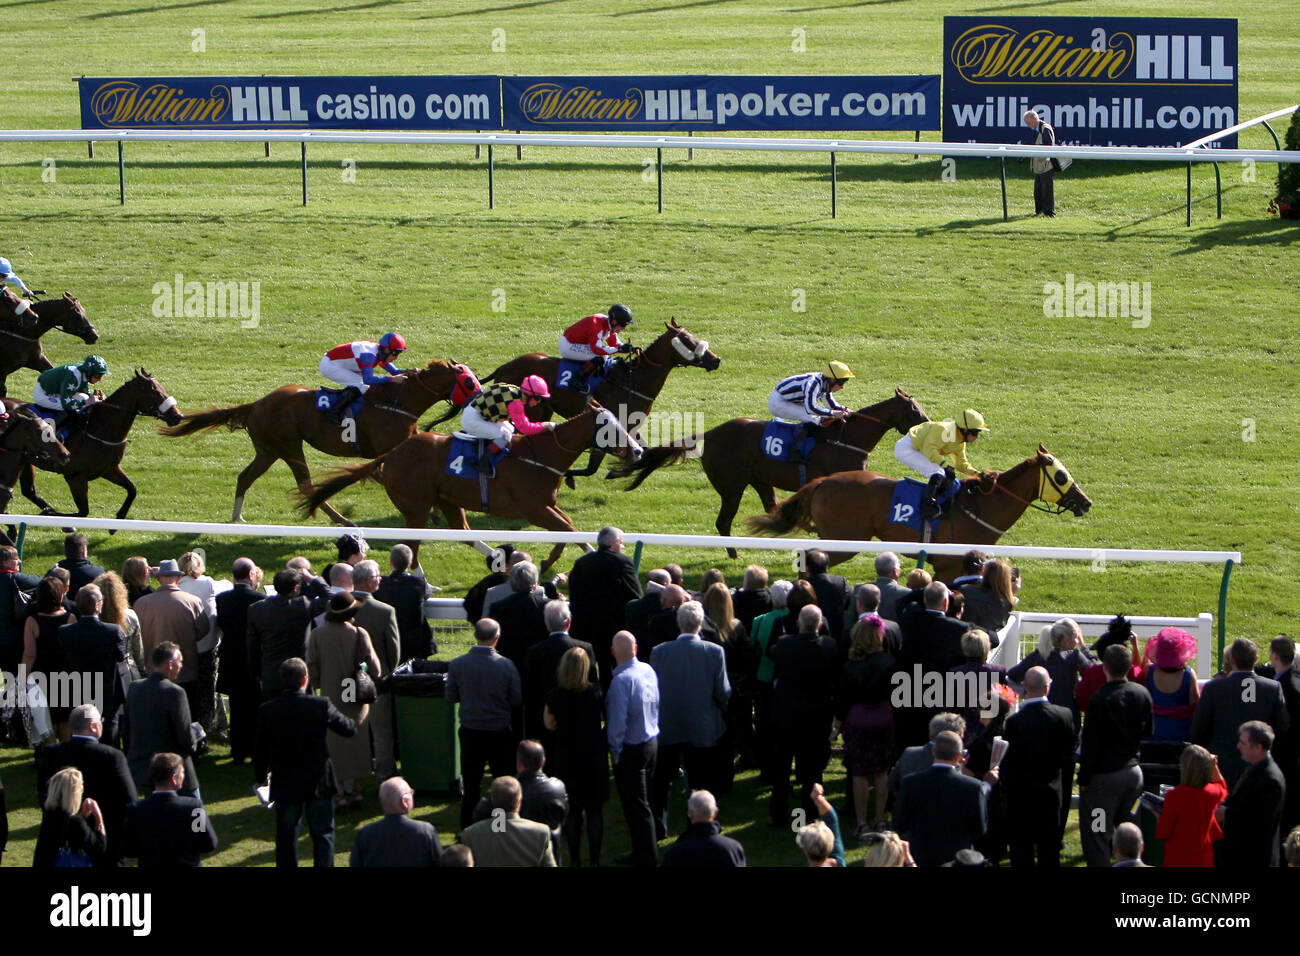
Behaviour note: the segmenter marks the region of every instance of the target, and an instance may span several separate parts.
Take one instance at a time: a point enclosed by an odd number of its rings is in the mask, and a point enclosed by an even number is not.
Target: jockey
[[[946,480],[952,480],[957,470],[966,476],[974,476],[980,473],[966,458],[966,444],[975,441],[983,434],[988,432],[984,417],[975,409],[967,409],[954,420],[932,421],[915,426],[896,442],[894,451],[897,459],[930,480],[925,491],[923,513],[929,518],[938,514],[936,499]],[[951,459],[952,466],[945,467],[944,458]]]
[[[850,411],[835,400],[832,393],[842,389],[847,380],[856,377],[847,365],[839,361],[830,361],[827,372],[813,372],[791,376],[780,381],[769,396],[768,409],[773,417],[789,421],[820,425],[845,420]]]
[[[617,353],[633,351],[633,345],[619,342],[618,333],[632,325],[632,312],[627,306],[616,304],[609,309],[608,315],[598,313],[587,317],[566,329],[559,342],[559,353],[561,358],[588,363],[584,371],[587,375],[597,371],[604,359]]]
[[[14,273],[10,260],[0,256],[0,284],[8,284],[16,286],[24,297],[30,297],[41,293],[28,288],[23,280]],[[19,298],[17,303],[13,310],[13,315],[15,319],[24,314],[31,306],[30,298]]]
[[[84,387],[96,384],[106,375],[110,374],[105,360],[97,355],[89,355],[80,363],[53,367],[40,375],[34,388],[33,404],[42,409],[60,413],[56,426],[61,426],[71,416],[80,415],[88,406],[104,400],[102,393]]]
[[[544,379],[537,375],[528,375],[519,386],[502,383],[492,383],[483,387],[482,391],[465,406],[461,420],[461,430],[472,436],[489,440],[488,453],[479,458],[479,472],[490,472],[490,454],[509,449],[512,438],[516,431],[525,436],[556,428],[554,422],[532,422],[525,413],[525,408],[537,407],[550,397],[549,389]]]
[[[378,343],[364,340],[338,345],[327,352],[320,361],[319,370],[324,377],[346,387],[334,408],[345,409],[371,386],[385,380],[375,373],[376,368],[384,369],[390,377],[389,381],[401,381],[406,371],[394,366],[390,360],[408,348],[400,333],[390,332],[382,336]]]

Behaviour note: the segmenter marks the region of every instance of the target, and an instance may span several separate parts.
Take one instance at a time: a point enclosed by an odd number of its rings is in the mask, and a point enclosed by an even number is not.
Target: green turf
[[[316,383],[319,355],[337,342],[401,328],[417,359],[452,356],[484,372],[522,351],[551,351],[566,324],[618,300],[633,306],[639,344],[670,316],[710,341],[724,363],[718,372],[676,371],[656,408],[702,416],[709,427],[735,415],[762,415],[774,381],[840,357],[859,375],[842,397],[855,407],[881,399],[903,384],[935,418],[978,406],[994,431],[971,452],[977,465],[1006,469],[1044,443],[1068,465],[1095,505],[1085,519],[1028,514],[1004,540],[1006,544],[1242,550],[1228,607],[1229,634],[1262,641],[1291,625],[1275,582],[1297,579],[1295,248],[1300,229],[1265,216],[1276,170],[1261,164],[1252,183],[1238,166],[1224,166],[1224,220],[1215,220],[1212,170],[1194,171],[1195,226],[1184,226],[1183,167],[1078,163],[1057,181],[1058,219],[1033,220],[1028,168],[1009,164],[1012,221],[1003,223],[996,165],[959,161],[956,182],[942,182],[939,160],[839,157],[839,218],[830,219],[829,165],[819,157],[669,151],[661,216],[639,151],[534,149],[497,152],[495,211],[487,208],[487,163],[469,148],[312,146],[309,207],[300,206],[297,147],[223,144],[127,146],[127,206],[117,205],[116,149],[102,143],[88,160],[84,144],[6,144],[0,155],[3,250],[33,286],[78,294],[104,336],[98,346],[120,381],[132,366],[146,365],[188,410],[251,400],[286,382]],[[5,126],[76,127],[78,74],[680,72],[940,72],[941,15],[986,11],[982,3],[677,3],[661,0],[465,5],[408,2],[348,4],[324,12],[273,0],[194,4],[65,3],[24,5],[5,30],[13,49],[41,52],[6,78]],[[1024,609],[1191,615],[1217,609],[1219,570],[1211,566],[1089,565],[1025,561]],[[135,518],[227,520],[235,475],[252,456],[244,434],[166,440],[140,421],[124,465],[140,487]],[[657,474],[633,494],[594,478],[559,499],[578,526],[711,534],[718,501],[695,463]],[[1294,101],[1300,42],[1282,4],[1239,3],[1242,118]],[[91,533],[91,555],[112,568],[136,552],[158,560],[201,544],[218,572],[243,552],[270,568],[302,550],[319,562],[333,556],[327,543]],[[1150,282],[1153,306],[1149,328],[1122,318],[1046,319],[1044,282],[1076,280]],[[155,318],[153,286],[184,279],[260,282],[261,321]],[[647,550],[646,566],[677,559],[692,578],[716,564],[735,582],[747,560],[788,568],[789,553]],[[465,548],[440,547],[425,554],[430,578],[455,595],[482,575],[481,559]],[[252,489],[245,515],[251,521],[291,521],[289,471],[279,465]],[[361,524],[396,523],[396,514],[379,487],[346,491],[334,502]],[[1017,7],[1015,14],[1134,13],[1130,3],[1084,2]],[[57,532],[32,532],[27,567],[41,571],[59,554]],[[46,349],[56,363],[82,358],[87,347],[54,333]],[[111,516],[121,493],[101,481],[91,489],[92,514]],[[60,508],[71,504],[62,481],[45,474],[40,486]],[[892,476],[902,472],[885,445],[872,464]],[[270,822],[243,808],[240,819],[268,839]],[[1187,4],[1156,2],[1141,12],[1182,16]],[[34,373],[10,376],[10,394],[30,394]],[[807,53],[791,52],[792,29],[807,30]],[[495,28],[506,30],[507,53],[490,52]],[[471,517],[475,527],[516,528],[519,523]],[[1266,132],[1252,130],[1241,145],[1272,146]],[[861,581],[871,568],[861,557],[845,573]],[[191,52],[194,29],[205,29],[206,53]],[[788,860],[784,834],[766,861]],[[42,181],[44,158],[54,159],[54,182]],[[344,160],[356,161],[355,182],[344,181]],[[337,462],[312,455],[316,473]],[[759,509],[751,493],[740,517]],[[802,289],[807,312],[791,310]]]

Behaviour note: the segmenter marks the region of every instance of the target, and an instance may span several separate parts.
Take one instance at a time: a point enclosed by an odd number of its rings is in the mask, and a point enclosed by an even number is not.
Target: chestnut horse
[[[180,424],[160,431],[170,437],[184,436],[223,426],[231,430],[246,429],[255,451],[255,458],[237,477],[232,522],[241,522],[247,490],[278,460],[284,460],[290,469],[300,491],[310,495],[313,484],[304,456],[303,443],[335,457],[372,457],[389,452],[416,430],[418,416],[439,401],[449,399],[457,375],[453,363],[436,359],[423,368],[407,373],[401,382],[380,382],[369,389],[354,424],[347,418],[342,425],[330,421],[315,405],[316,390],[302,385],[285,385],[252,403],[213,409],[186,416]],[[336,523],[351,524],[327,504],[322,507]]]
[[[983,480],[963,484],[963,492],[952,502],[950,514],[937,526],[932,543],[994,544],[1038,500],[1056,508],[1038,508],[1053,513],[1071,512],[1082,517],[1092,504],[1064,466],[1041,445],[1036,454],[1006,471],[989,475]],[[904,525],[892,523],[889,509],[897,481],[868,471],[850,471],[813,480],[765,515],[746,518],[746,524],[755,533],[785,534],[798,527],[812,532],[824,539],[857,540],[921,541],[921,534]],[[934,557],[935,576],[949,582],[961,573],[961,556]],[[831,565],[850,559],[853,554],[830,554]]]
[[[618,455],[640,456],[641,450],[612,412],[597,406],[557,425],[555,430],[513,439],[510,452],[498,465],[497,476],[486,481],[489,513],[501,518],[523,518],[540,528],[561,531],[575,531],[572,521],[556,504],[560,481],[566,470],[588,447],[599,447]],[[440,510],[451,528],[468,530],[465,511],[483,511],[479,476],[455,477],[445,472],[452,436],[427,432],[411,436],[387,454],[369,463],[336,471],[313,490],[299,491],[300,510],[311,515],[336,493],[356,483],[374,479],[382,484],[408,527],[424,528],[433,509]],[[545,571],[559,558],[565,544],[557,543],[540,570]],[[409,542],[418,560],[419,541]]]
[[[671,320],[655,341],[628,360],[615,362],[610,372],[592,396],[603,406],[616,412],[635,437],[639,437],[639,425],[650,412],[671,371],[678,367],[698,367],[710,372],[719,368],[720,358],[708,348],[708,344]],[[560,415],[567,418],[578,414],[586,405],[587,397],[582,393],[556,386],[560,359],[539,352],[518,357],[496,369],[483,380],[520,384],[526,375],[537,374],[547,380],[551,393],[551,407]],[[575,487],[574,478],[594,474],[606,453],[594,448],[587,466],[566,476],[566,484],[571,488]]]
[[[54,366],[43,352],[40,339],[45,333],[55,328],[81,339],[87,344],[97,343],[99,336],[79,301],[66,291],[62,298],[34,302],[22,317],[13,318],[12,310],[17,301],[12,291],[5,288],[0,293],[0,355],[0,397],[6,396],[5,378],[20,368],[30,368],[42,373]]]
[[[69,452],[58,440],[52,425],[44,419],[25,411],[15,411],[0,421],[0,513],[5,513],[13,495],[13,488],[22,469],[29,463],[59,471],[68,461]],[[0,544],[13,546],[12,538],[0,531]],[[17,533],[11,528],[11,536]]]
[[[804,482],[797,464],[772,460],[763,454],[761,444],[768,421],[737,417],[709,430],[700,440],[647,449],[640,463],[612,468],[608,478],[636,477],[627,490],[635,489],[656,469],[699,454],[706,475],[723,500],[715,524],[720,535],[729,536],[746,487],[753,487],[766,511],[775,507],[774,487],[794,491],[810,478],[865,468],[869,453],[891,428],[903,433],[929,419],[918,402],[899,387],[893,397],[853,412],[848,420],[827,425],[803,470]],[[735,548],[726,549],[730,558],[738,557]]]
[[[137,415],[144,414],[159,418],[171,425],[178,423],[182,417],[176,406],[176,401],[146,370],[140,369],[104,401],[92,406],[87,414],[85,427],[70,436],[67,443],[70,456],[61,469],[42,464],[42,470],[61,470],[77,508],[76,517],[89,515],[88,482],[102,477],[127,491],[127,496],[115,516],[119,519],[125,518],[137,494],[136,486],[121,468],[130,429]],[[42,509],[43,513],[61,515],[40,496],[35,487],[33,468],[29,463],[22,471],[21,488],[24,496]],[[14,400],[4,399],[7,406]]]

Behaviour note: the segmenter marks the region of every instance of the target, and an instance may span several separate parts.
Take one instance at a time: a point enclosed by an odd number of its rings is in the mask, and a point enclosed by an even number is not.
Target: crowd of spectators
[[[606,528],[569,574],[543,581],[528,553],[499,550],[465,601],[475,646],[443,663],[446,701],[458,706],[462,796],[457,843],[444,848],[433,826],[410,819],[416,795],[398,771],[393,697],[386,679],[400,663],[437,653],[423,608],[431,590],[404,544],[393,547],[385,574],[356,534],[339,539],[338,560],[316,576],[306,558],[293,558],[263,591],[263,572],[250,557],[233,562],[230,583],[209,578],[201,551],[162,560],[130,557],[118,575],[91,562],[83,535],[68,535],[64,559],[43,578],[24,574],[14,549],[0,549],[0,670],[83,675],[83,699],[59,699],[10,719],[5,734],[34,737],[42,819],[34,862],[42,866],[195,864],[218,845],[212,826],[181,829],[204,805],[195,763],[210,732],[228,733],[233,763],[247,764],[275,814],[277,865],[296,865],[298,828],[306,821],[317,866],[333,865],[336,815],[362,806],[373,777],[384,819],[356,832],[352,866],[604,864],[605,806],[616,792],[632,845],[614,863],[638,866],[745,866],[745,847],[723,833],[736,773],[758,769],[770,826],[792,831],[808,866],[843,866],[845,841],[867,847],[867,866],[1059,866],[1076,783],[1080,842],[1088,866],[1137,865],[1162,854],[1164,865],[1259,867],[1300,856],[1300,683],[1293,640],[1274,638],[1265,667],[1250,640],[1232,643],[1222,673],[1203,683],[1193,669],[1196,641],[1178,628],[1165,628],[1142,648],[1122,615],[1090,649],[1078,624],[1065,617],[1042,629],[1037,648],[1008,671],[990,660],[1020,595],[1019,572],[973,551],[952,588],[915,569],[904,582],[897,555],[878,556],[875,580],[852,586],[814,549],[795,579],[770,581],[767,570],[752,564],[734,589],[712,568],[692,591],[677,564],[649,570],[642,585],[617,528]],[[848,782],[839,811],[825,799],[824,776],[839,742]],[[0,788],[0,853],[5,843],[4,791]]]

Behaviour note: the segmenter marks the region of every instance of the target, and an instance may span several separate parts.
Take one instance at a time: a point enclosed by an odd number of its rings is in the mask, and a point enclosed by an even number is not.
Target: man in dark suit
[[[772,824],[782,826],[789,825],[790,773],[792,762],[808,818],[816,817],[810,795],[813,783],[820,783],[829,757],[829,737],[835,705],[834,696],[839,680],[841,655],[833,639],[817,634],[823,621],[819,606],[809,605],[799,610],[798,632],[767,646],[774,665],[773,720],[776,731],[771,773],[772,787],[769,808]]]
[[[812,549],[806,552],[806,564],[807,570],[804,577],[813,587],[817,600],[832,637],[840,645],[844,634],[844,618],[849,599],[847,584],[843,576],[828,574],[829,560],[827,553],[819,549]]]
[[[477,582],[468,589],[463,600],[466,618],[471,624],[483,618],[483,609],[487,591],[507,581],[507,573],[511,557],[516,549],[508,543],[501,545],[485,557],[489,574]]]
[[[1266,722],[1276,733],[1290,731],[1290,722],[1281,687],[1277,681],[1257,676],[1253,670],[1259,654],[1253,642],[1243,638],[1233,642],[1226,653],[1224,663],[1231,668],[1227,673],[1210,681],[1203,689],[1192,720],[1191,741],[1205,747],[1218,757],[1220,768],[1230,792],[1247,767],[1237,747],[1240,725],[1255,720]]]
[[[896,831],[908,841],[912,856],[919,867],[938,867],[952,860],[960,850],[971,849],[987,830],[987,791],[983,783],[962,773],[963,754],[961,738],[946,730],[937,737],[934,747],[934,764],[927,770],[910,775],[903,780],[894,821]],[[985,780],[996,782],[998,771],[991,771]]]
[[[1119,824],[1132,821],[1132,808],[1142,791],[1143,773],[1139,764],[1141,744],[1153,731],[1153,703],[1147,687],[1128,681],[1127,676],[1132,666],[1132,653],[1126,645],[1113,645],[1105,649],[1102,662],[1108,681],[1089,699],[1083,728],[1078,775],[1080,793],[1078,817],[1082,848],[1088,867],[1104,867],[1110,864],[1111,840],[1114,830]]]
[[[896,603],[900,598],[908,596],[911,592],[908,588],[898,583],[898,579],[901,573],[901,564],[897,555],[892,552],[881,552],[874,561],[877,578],[874,583],[881,595],[878,612],[884,619],[897,621]]]
[[[659,593],[660,609],[651,616],[644,629],[644,640],[638,639],[638,658],[647,664],[655,647],[675,640],[678,635],[676,619],[678,609],[692,597],[681,585],[670,584]]]
[[[671,582],[667,571],[662,569],[653,569],[648,574],[644,593],[641,597],[630,600],[625,606],[624,617],[625,626],[639,642],[645,639],[649,622],[661,609],[661,593]]]
[[[373,597],[381,579],[380,568],[375,561],[366,559],[358,562],[353,569],[353,598],[361,603],[354,614],[353,623],[367,632],[382,669],[382,676],[389,676],[400,663],[400,636],[395,609]],[[382,692],[370,707],[368,723],[374,746],[375,772],[381,782],[397,774],[395,738],[395,718],[394,701],[391,693]]]
[[[514,663],[521,674],[525,674],[527,649],[547,639],[548,631],[543,615],[543,608],[547,602],[544,590],[536,587],[538,576],[537,566],[526,561],[515,564],[509,573],[510,595],[493,602],[491,617],[500,624],[501,632],[497,647],[498,652]]]
[[[250,671],[247,646],[247,612],[250,606],[265,599],[265,595],[256,587],[262,572],[250,558],[240,557],[233,563],[232,571],[235,587],[216,596],[217,620],[221,633],[217,690],[229,696],[230,704],[230,745],[232,762],[237,765],[251,758],[257,710],[260,698],[257,675]]]
[[[93,705],[82,705],[72,710],[69,721],[72,737],[65,743],[45,747],[36,751],[36,760],[39,807],[44,805],[48,782],[56,772],[72,766],[81,771],[84,781],[84,796],[95,801],[100,806],[107,838],[107,850],[103,858],[104,865],[120,865],[123,856],[122,837],[122,824],[128,809],[136,800],[136,790],[124,755],[121,750],[100,743],[103,727],[101,715]]]
[[[123,701],[118,665],[128,660],[125,637],[118,625],[102,623],[99,618],[103,603],[102,592],[92,584],[86,584],[78,594],[77,601],[78,620],[59,629],[58,638],[70,671],[80,673],[82,685],[80,699],[68,702],[74,705],[94,703],[102,707],[104,740],[116,746],[118,721]],[[98,696],[98,686],[102,686],[102,705]]]
[[[396,613],[401,647],[400,654],[401,660],[426,659],[437,650],[425,612],[424,603],[428,594],[428,585],[422,573],[413,573],[409,570],[412,560],[412,550],[405,544],[397,544],[390,552],[391,574],[382,579],[374,595],[377,600],[393,607]]]
[[[436,829],[429,823],[412,820],[410,815],[414,805],[415,792],[406,780],[399,776],[394,776],[383,782],[379,789],[379,800],[385,815],[381,820],[363,827],[357,832],[350,858],[350,867],[423,868],[438,866],[443,851]]]
[[[896,606],[902,638],[902,646],[896,658],[898,671],[908,675],[909,680],[923,687],[928,673],[941,674],[967,662],[961,646],[961,638],[969,628],[965,622],[947,616],[949,592],[944,582],[934,581],[921,594],[922,607],[913,599],[900,601]],[[895,741],[900,748],[924,743],[926,723],[938,710],[933,707],[910,707],[897,710],[895,714]]]
[[[302,580],[300,572],[286,568],[276,573],[273,584],[276,595],[249,606],[247,613],[247,648],[250,672],[258,678],[263,702],[278,698],[283,689],[280,683],[280,666],[285,660],[304,657],[306,638],[313,616],[312,602],[301,593]]]
[[[1270,662],[1276,679],[1281,687],[1285,709],[1288,715],[1289,729],[1278,732],[1271,753],[1286,781],[1286,797],[1280,833],[1283,840],[1300,821],[1300,671],[1295,668],[1295,642],[1284,634],[1270,641]]]
[[[313,857],[316,868],[334,866],[334,824],[333,801],[337,786],[326,743],[327,731],[351,738],[358,730],[355,722],[339,713],[327,697],[306,694],[308,675],[306,662],[296,656],[281,663],[278,683],[285,688],[277,699],[265,703],[259,708],[254,767],[258,786],[270,785],[270,798],[276,805],[276,867],[297,867],[297,828],[305,815],[313,845]]]
[[[841,648],[846,652],[851,642],[852,628],[865,616],[872,613],[878,614],[881,597],[880,589],[874,584],[864,583],[855,588],[852,606],[846,614]],[[881,615],[885,629],[883,641],[883,649],[896,659],[901,650],[902,644],[901,630],[897,622]]]
[[[151,654],[152,671],[149,677],[133,683],[128,693],[127,710],[131,734],[128,762],[134,782],[145,790],[152,784],[148,769],[155,753],[175,753],[182,758],[186,775],[181,791],[185,796],[198,796],[199,784],[192,758],[191,714],[187,694],[175,681],[183,666],[183,657],[179,646],[171,642],[161,642]]]
[[[1006,796],[1011,866],[1059,868],[1062,831],[1059,824],[1062,801],[1070,799],[1061,789],[1061,767],[1073,760],[1075,745],[1072,714],[1070,709],[1049,703],[1047,699],[1051,681],[1046,668],[1032,667],[1024,679],[1025,697],[1018,712],[1007,719],[1003,735],[1009,746],[1000,768],[1002,792]]]
[[[515,774],[522,790],[522,802],[519,812],[521,818],[545,824],[552,834],[552,850],[558,860],[560,835],[569,807],[567,790],[563,781],[545,774],[546,754],[543,746],[538,740],[522,740],[516,749]],[[491,800],[484,796],[475,809],[474,818],[475,822],[491,817]]]
[[[158,753],[152,759],[149,770],[154,792],[127,811],[124,826],[123,844],[126,857],[138,858],[140,868],[167,869],[181,867],[202,867],[201,854],[215,851],[218,846],[217,835],[201,801],[195,798],[180,796],[178,792],[185,780],[184,762],[180,756],[172,753]]]
[[[105,573],[105,568],[91,562],[88,558],[88,541],[83,533],[70,533],[64,539],[65,558],[56,564],[69,572],[70,580],[66,597],[74,601],[80,589]]]
[[[602,686],[607,688],[614,665],[611,649],[612,637],[624,626],[626,602],[643,595],[632,560],[623,552],[623,533],[615,527],[605,526],[598,533],[597,550],[581,557],[575,562],[569,581],[574,637],[591,644],[596,652],[595,663],[601,675]]]
[[[660,867],[702,869],[747,867],[744,848],[738,841],[722,834],[722,826],[717,823],[718,807],[713,794],[706,790],[696,790],[690,795],[687,808],[688,828],[664,854]]]
[[[546,697],[557,684],[556,672],[560,659],[571,647],[580,647],[587,653],[593,668],[591,680],[599,679],[595,671],[595,653],[592,644],[574,639],[569,633],[571,616],[568,604],[562,600],[547,602],[543,610],[544,625],[549,633],[546,639],[527,649],[522,675],[524,703],[524,736],[542,741],[544,745],[553,740],[553,735],[544,728],[543,717]]]
[[[15,548],[7,546],[0,548],[0,671],[16,675],[23,650],[23,631],[26,615],[18,612],[18,603],[15,592],[21,591],[29,597],[41,580],[33,575],[21,573],[21,560]]]
[[[948,712],[941,712],[930,719],[928,726],[929,739],[926,744],[905,748],[888,774],[888,790],[895,801],[901,788],[902,780],[911,775],[927,769],[934,764],[934,742],[940,733],[948,730],[964,740],[966,725],[965,719],[961,715]]]
[[[1238,749],[1246,768],[1228,796],[1216,810],[1216,817],[1223,829],[1224,836],[1216,854],[1216,865],[1231,868],[1260,868],[1277,866],[1279,861],[1279,830],[1286,797],[1286,784],[1283,774],[1270,754],[1275,738],[1272,728],[1261,720],[1244,722],[1239,729]]]

